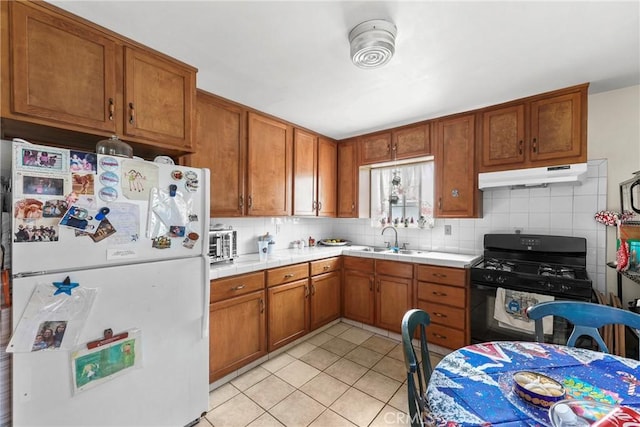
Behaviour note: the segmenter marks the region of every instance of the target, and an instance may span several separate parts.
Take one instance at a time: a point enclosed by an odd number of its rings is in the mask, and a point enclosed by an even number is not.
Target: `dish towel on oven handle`
[[[528,307],[542,302],[553,301],[555,297],[532,293],[522,292],[501,288],[497,288],[495,301],[494,314],[494,318],[498,321],[499,326],[528,332],[535,333],[535,322],[526,317],[526,311]],[[547,316],[543,321],[543,328],[544,334],[548,335],[553,333],[553,316]]]

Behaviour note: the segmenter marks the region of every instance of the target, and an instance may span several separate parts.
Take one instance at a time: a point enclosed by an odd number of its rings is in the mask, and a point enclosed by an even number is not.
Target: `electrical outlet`
[[[451,225],[445,225],[445,228],[444,229],[445,235],[450,235],[452,234]]]

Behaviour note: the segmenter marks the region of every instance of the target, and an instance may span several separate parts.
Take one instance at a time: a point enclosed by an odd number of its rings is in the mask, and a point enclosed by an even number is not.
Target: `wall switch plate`
[[[444,232],[445,235],[450,235],[452,234],[451,225],[445,225]]]

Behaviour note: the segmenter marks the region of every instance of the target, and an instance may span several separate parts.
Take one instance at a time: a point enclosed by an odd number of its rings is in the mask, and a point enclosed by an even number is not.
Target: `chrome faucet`
[[[397,251],[398,249],[398,237],[396,228],[392,226],[386,226],[382,229],[382,233],[380,234],[384,235],[384,233],[387,229],[391,229],[394,231],[395,235],[395,240],[393,248]]]

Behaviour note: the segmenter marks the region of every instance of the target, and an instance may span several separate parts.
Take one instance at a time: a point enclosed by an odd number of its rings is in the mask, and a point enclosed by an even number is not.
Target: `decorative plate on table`
[[[321,239],[319,243],[323,245],[330,246],[343,246],[348,244],[352,242],[342,239]]]

